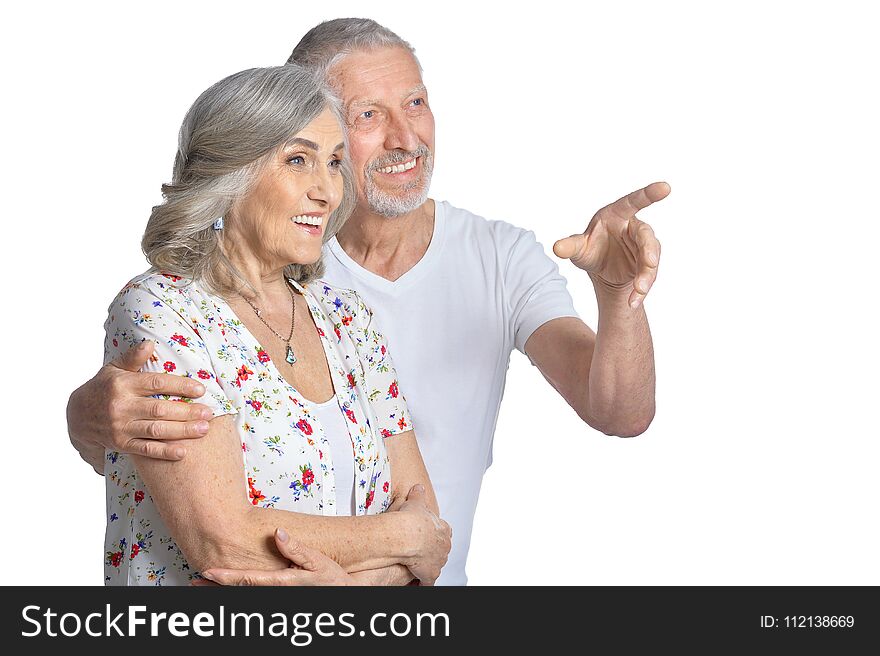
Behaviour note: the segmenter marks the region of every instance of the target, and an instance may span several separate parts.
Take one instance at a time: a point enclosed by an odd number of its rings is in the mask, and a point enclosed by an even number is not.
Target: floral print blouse
[[[147,338],[157,342],[152,359],[143,369],[190,377],[204,384],[208,392],[197,401],[211,407],[215,416],[234,414],[242,443],[242,493],[253,506],[332,516],[336,514],[334,470],[329,442],[314,412],[314,405],[288,384],[264,350],[223,299],[180,277],[149,271],[131,280],[112,302],[105,328],[105,363]],[[353,448],[356,515],[377,514],[389,508],[391,492],[390,465],[383,438],[413,429],[384,336],[371,325],[371,312],[354,291],[333,288],[317,280],[304,288],[291,281],[306,299],[324,347],[340,412],[344,413]],[[105,583],[109,585],[182,585],[196,577],[160,516],[131,459],[122,453],[106,452],[107,525],[105,547]]]

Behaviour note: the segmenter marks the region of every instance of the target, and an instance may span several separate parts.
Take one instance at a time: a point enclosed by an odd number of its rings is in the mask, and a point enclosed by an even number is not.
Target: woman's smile
[[[326,217],[325,213],[319,212],[314,212],[297,215],[291,218],[291,221],[299,228],[310,235],[321,237],[323,233]]]

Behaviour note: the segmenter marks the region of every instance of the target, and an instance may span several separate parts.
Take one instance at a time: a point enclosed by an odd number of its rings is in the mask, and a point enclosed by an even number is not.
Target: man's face
[[[343,101],[349,130],[350,152],[359,194],[359,204],[364,203],[375,213],[388,217],[400,216],[419,208],[427,199],[433,165],[434,133],[434,120],[427,98],[427,92],[414,58],[406,49],[394,47],[368,52],[356,52],[346,57],[330,71],[330,79]]]

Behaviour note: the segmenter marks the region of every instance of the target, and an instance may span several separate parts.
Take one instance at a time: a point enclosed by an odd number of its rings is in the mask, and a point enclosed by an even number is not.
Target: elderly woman
[[[197,98],[181,127],[172,183],[163,187],[164,203],[154,208],[141,244],[153,268],[130,281],[112,303],[106,325],[105,362],[145,339],[156,343],[147,370],[198,379],[208,391],[199,401],[212,408],[208,437],[193,442],[185,459],[172,462],[110,452],[106,456],[108,521],[106,537],[105,581],[115,585],[187,584],[209,568],[274,570],[290,564],[285,554],[324,552],[334,565],[303,569],[295,584],[375,584],[418,579],[430,585],[438,575],[450,547],[449,527],[436,517],[437,507],[386,343],[357,293],[321,284],[321,248],[346,219],[355,197],[345,157],[345,139],[334,100],[310,74],[295,66],[246,70],[218,82]]]

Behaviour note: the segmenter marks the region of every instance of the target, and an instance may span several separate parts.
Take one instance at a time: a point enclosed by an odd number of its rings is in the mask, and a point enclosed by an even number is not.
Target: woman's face
[[[344,151],[343,133],[337,120],[328,108],[301,131],[284,147],[274,154],[261,173],[251,191],[232,209],[223,242],[234,253],[256,258],[265,270],[273,270],[292,264],[310,264],[318,260],[321,254],[322,240],[330,215],[340,204],[343,192],[343,180],[340,167]]]

